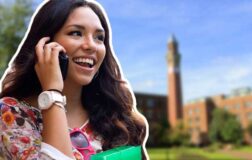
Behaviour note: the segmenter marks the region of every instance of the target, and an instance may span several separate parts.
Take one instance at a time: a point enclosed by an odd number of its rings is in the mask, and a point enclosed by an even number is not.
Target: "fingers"
[[[65,50],[61,45],[56,42],[52,42],[48,44],[45,44],[44,49],[44,61],[53,61],[59,59],[57,58],[58,56],[60,51],[66,52],[65,51]]]
[[[58,46],[53,47],[51,51],[51,59],[54,60],[58,60],[59,53],[62,51],[62,52],[66,52],[64,48],[60,45],[56,45]]]
[[[38,61],[40,62],[43,60],[44,54],[43,56],[44,51],[44,47],[46,43],[46,42],[50,40],[50,37],[45,37],[39,40],[39,41],[35,47],[35,49]]]
[[[49,37],[45,37],[41,39],[36,46],[35,49],[38,61],[39,62],[47,62],[52,60],[56,60],[58,59],[58,55],[60,51],[66,52],[66,51],[59,43],[55,42],[46,43],[51,39]]]
[[[56,42],[52,42],[48,43],[50,39],[49,37],[45,37],[41,39],[40,39],[35,48],[36,53],[38,61],[37,62],[34,67],[42,88],[44,90],[50,89],[55,88],[53,89],[63,90],[64,85],[63,82],[62,75],[60,71],[59,60],[58,56],[60,51],[66,52],[66,51],[63,46]]]

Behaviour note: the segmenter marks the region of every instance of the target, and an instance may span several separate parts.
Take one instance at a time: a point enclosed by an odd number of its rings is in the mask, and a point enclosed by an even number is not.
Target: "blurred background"
[[[214,0],[210,1],[190,0],[173,1],[169,0],[127,0],[123,1],[109,0],[96,0],[103,6],[107,13],[112,27],[114,50],[120,62],[125,77],[131,85],[136,97],[138,111],[144,114],[149,123],[149,137],[147,143],[147,149],[151,160],[167,160],[171,159],[186,160],[222,160],[226,159],[235,160],[252,159],[252,92],[251,88],[252,76],[252,48],[251,44],[252,32],[252,0]],[[10,59],[15,52],[24,35],[33,12],[43,0],[0,0],[0,76],[4,73]]]

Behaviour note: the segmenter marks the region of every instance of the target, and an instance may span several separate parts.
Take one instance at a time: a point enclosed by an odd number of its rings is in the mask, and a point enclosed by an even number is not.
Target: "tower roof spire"
[[[177,43],[177,41],[174,34],[172,34],[169,39],[168,42],[169,43]]]

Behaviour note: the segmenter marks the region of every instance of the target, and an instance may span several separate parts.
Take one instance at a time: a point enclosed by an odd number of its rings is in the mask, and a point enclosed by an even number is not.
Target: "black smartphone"
[[[59,54],[59,62],[62,75],[63,80],[65,80],[67,74],[68,66],[68,56],[65,54],[67,53],[61,52]]]

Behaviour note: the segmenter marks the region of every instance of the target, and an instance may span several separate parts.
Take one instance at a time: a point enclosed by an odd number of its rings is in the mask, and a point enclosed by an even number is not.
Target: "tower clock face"
[[[178,67],[170,66],[169,69],[168,73],[169,72],[170,73],[179,73],[179,68]]]

